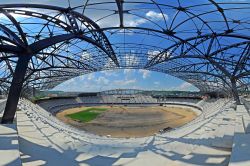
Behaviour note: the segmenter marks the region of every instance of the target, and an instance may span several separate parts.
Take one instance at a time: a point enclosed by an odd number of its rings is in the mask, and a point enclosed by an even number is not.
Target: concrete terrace
[[[235,112],[233,101],[224,100],[220,100],[216,103],[208,103],[214,105],[214,109],[202,113],[197,119],[182,127],[164,134],[158,134],[154,136],[143,138],[118,139],[102,137],[79,131],[76,129],[56,121],[54,117],[40,107],[26,100],[22,100],[19,104],[20,111],[17,112],[17,128],[13,125],[7,126],[1,125],[1,138],[6,144],[0,146],[0,155],[5,154],[5,160],[0,160],[0,165],[22,165],[26,166],[47,165],[83,165],[106,166],[112,165],[116,166],[121,165],[150,165],[155,164],[160,166],[171,165],[229,165],[246,165],[249,161],[249,157],[248,153],[249,147],[248,135],[243,125],[242,116],[249,116],[247,111],[244,106],[238,106]],[[203,119],[205,114],[207,119]]]

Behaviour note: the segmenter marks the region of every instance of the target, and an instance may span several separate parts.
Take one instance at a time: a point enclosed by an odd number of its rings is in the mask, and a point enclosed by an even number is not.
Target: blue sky
[[[149,71],[145,70],[121,69],[122,70],[117,70],[103,71],[84,75],[67,81],[61,84],[52,90],[73,91],[80,91],[89,92],[106,90],[113,89],[123,89],[127,88],[147,90],[170,90],[193,91],[197,91],[198,89],[190,84],[175,77],[162,73]]]

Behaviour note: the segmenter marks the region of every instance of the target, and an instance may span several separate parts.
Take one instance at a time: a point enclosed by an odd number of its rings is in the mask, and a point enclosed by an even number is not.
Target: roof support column
[[[16,66],[11,85],[9,91],[6,105],[4,113],[2,119],[1,123],[4,124],[13,123],[13,122],[17,108],[18,103],[24,81],[25,76],[28,66],[30,60],[32,56],[28,55],[20,55]]]
[[[231,86],[232,90],[232,94],[237,105],[240,105],[241,104],[238,92],[236,83],[236,79],[235,78],[231,78],[231,82],[232,88]]]
[[[231,87],[230,85],[231,89],[231,92],[237,105],[240,105],[241,104],[238,92],[237,86],[236,82],[237,84],[237,80],[235,76],[233,75],[222,66],[217,62],[212,59],[213,58],[207,57],[208,61],[212,64],[218,69],[224,73],[226,77],[227,76],[229,79],[230,77]],[[227,83],[226,81],[225,83]]]

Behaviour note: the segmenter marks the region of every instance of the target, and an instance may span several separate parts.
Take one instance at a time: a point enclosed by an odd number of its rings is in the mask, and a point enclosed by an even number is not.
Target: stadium
[[[0,93],[0,166],[37,166],[44,165],[53,166],[57,165],[68,166],[138,166],[142,165],[173,166],[227,166],[250,166],[250,97],[249,90],[250,66],[249,62],[250,52],[250,0],[174,0],[170,1],[160,0],[84,0],[80,1],[68,0],[43,1],[3,0],[0,4]],[[109,87],[102,90],[103,85],[92,90],[89,85],[82,91],[80,84],[87,84],[87,80],[99,80],[90,77],[82,82],[72,83],[78,78],[94,73],[104,73],[118,70],[129,70],[153,72],[166,85],[175,78],[196,87],[198,91],[181,91],[180,87],[174,90],[163,90],[157,81],[153,89],[147,88],[126,87],[124,83],[125,79],[116,82],[119,88],[114,84],[115,74],[103,75],[102,80],[109,78],[114,81],[106,81],[105,86]],[[171,80],[164,81],[165,74],[171,76]],[[77,91],[73,91],[74,85],[78,87]],[[61,91],[55,91],[57,87],[61,87]],[[147,76],[140,74],[143,79]],[[132,75],[138,79],[139,75]]]

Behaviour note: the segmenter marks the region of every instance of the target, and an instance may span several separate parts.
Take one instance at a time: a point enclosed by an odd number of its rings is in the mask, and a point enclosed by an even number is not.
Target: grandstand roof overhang
[[[250,5],[249,1],[240,2],[216,2],[212,0],[171,1],[155,0],[91,0],[76,6],[64,7],[36,4],[6,4],[0,5],[0,40],[1,60],[1,90],[8,91],[12,81],[18,58],[26,56],[29,60],[25,77],[25,87],[33,86],[42,89],[49,89],[64,81],[80,75],[97,71],[128,68],[135,69],[143,69],[161,72],[172,75],[191,83],[202,91],[231,92],[233,80],[238,88],[244,88],[248,86],[249,80],[249,60],[250,48],[249,23]]]

